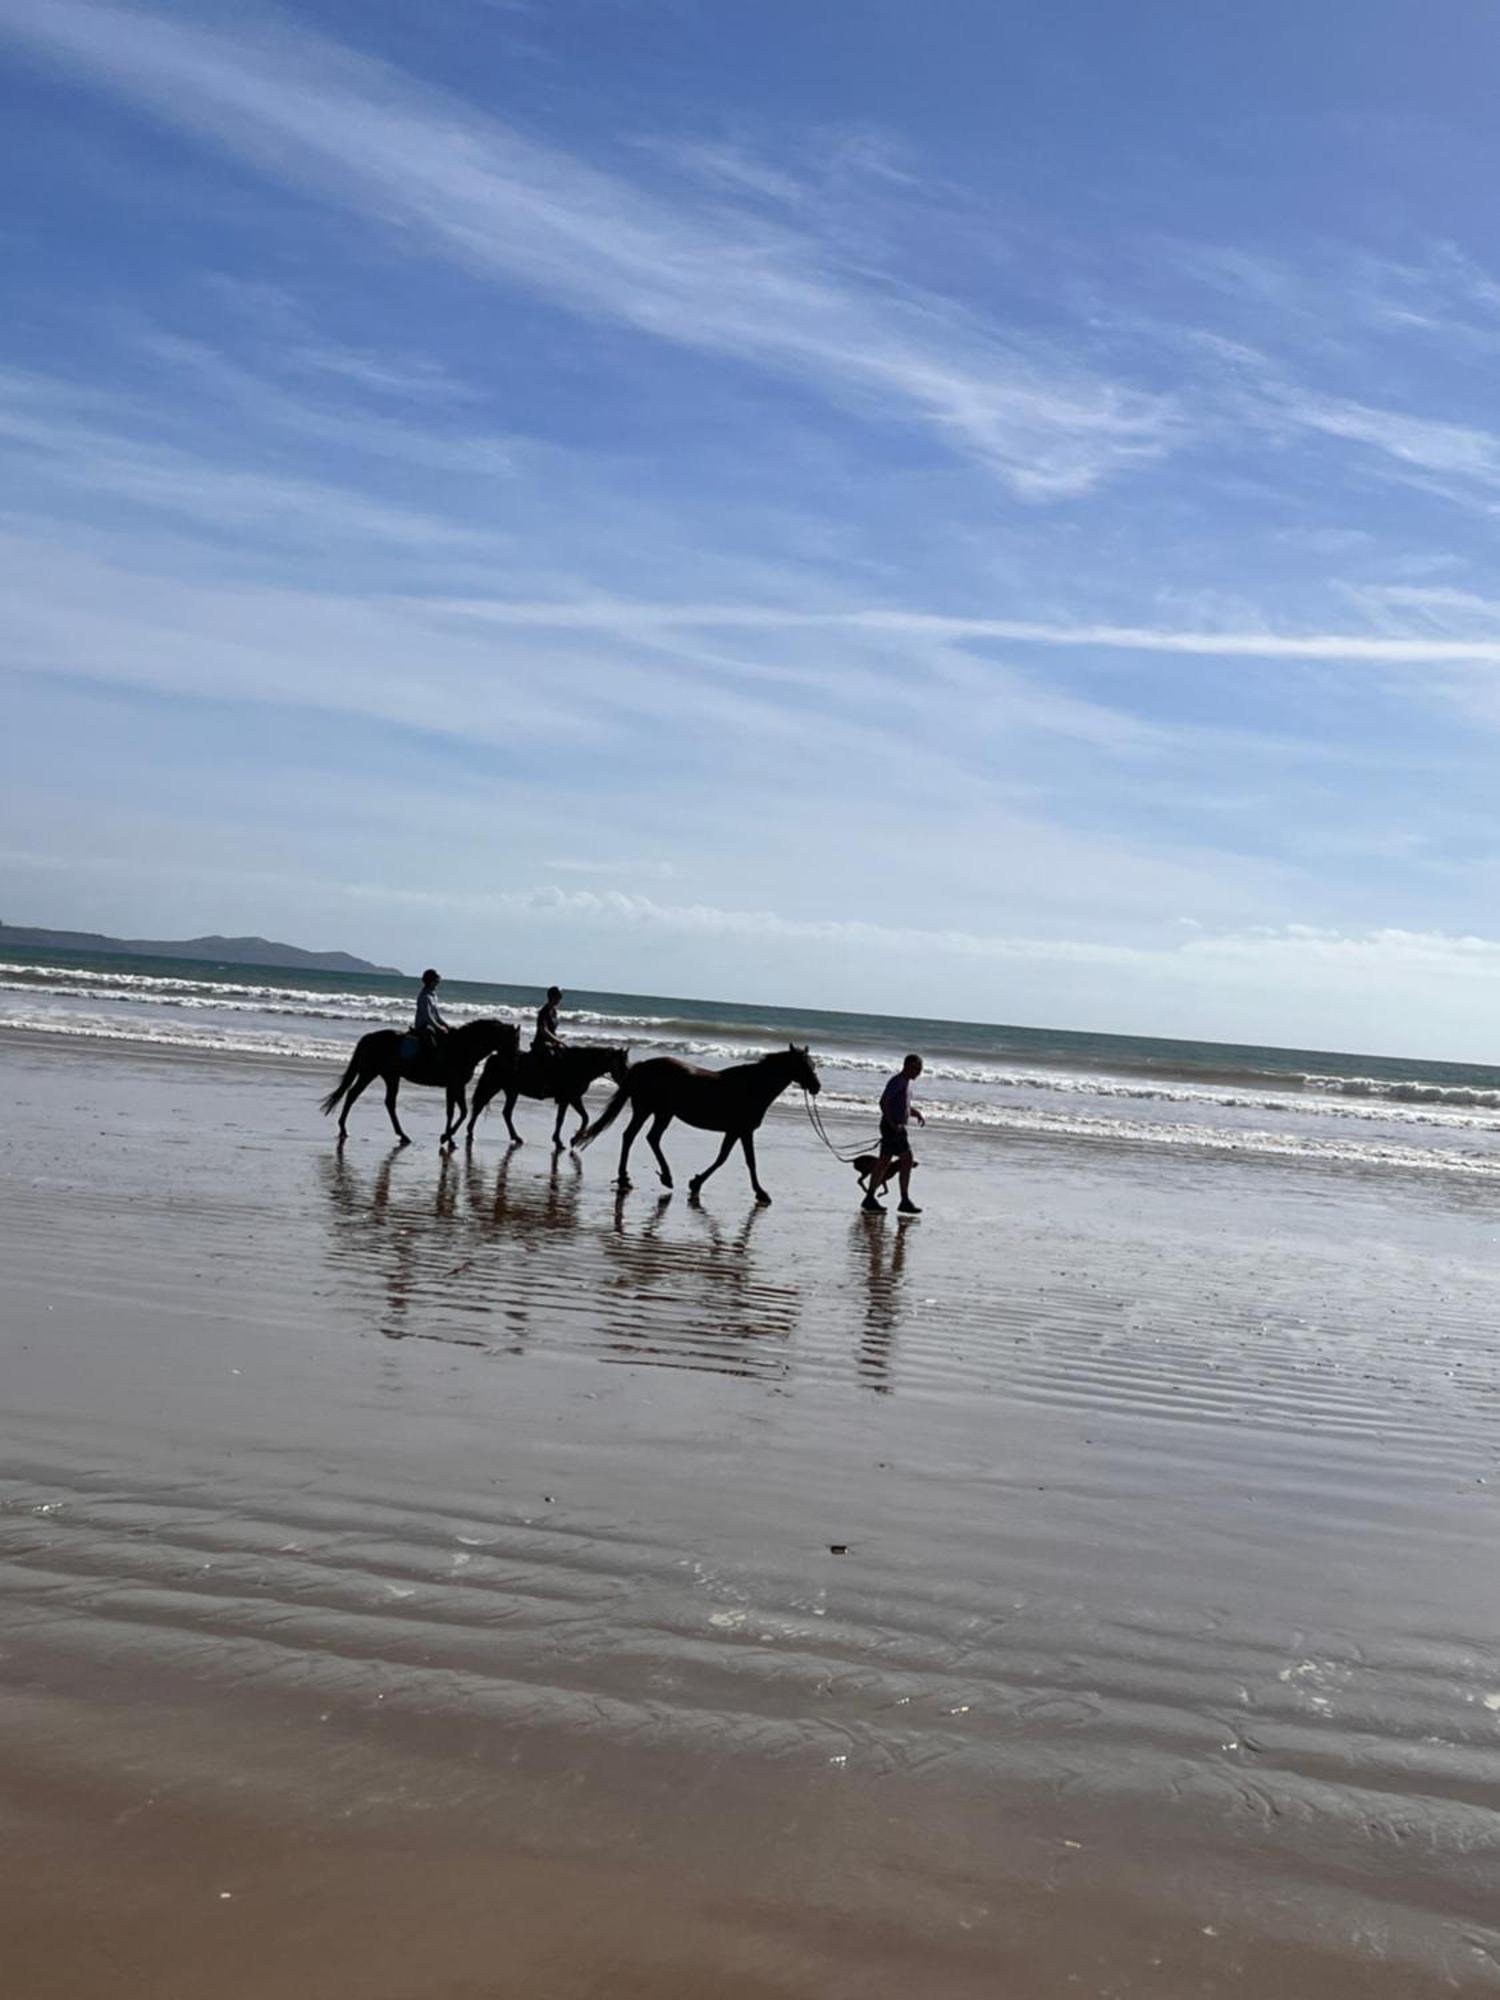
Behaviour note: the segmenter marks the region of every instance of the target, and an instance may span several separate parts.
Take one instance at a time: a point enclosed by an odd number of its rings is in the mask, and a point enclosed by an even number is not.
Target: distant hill
[[[258,937],[204,936],[186,940],[119,939],[102,934],[0,924],[0,953],[9,947],[70,953],[182,959],[232,965],[402,977],[400,969],[376,964],[342,951],[316,952]]]

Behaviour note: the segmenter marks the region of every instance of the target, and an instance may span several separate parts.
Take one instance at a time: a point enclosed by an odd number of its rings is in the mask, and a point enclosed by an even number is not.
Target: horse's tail
[[[594,1139],[616,1120],[630,1100],[631,1091],[628,1083],[619,1087],[614,1096],[599,1117],[592,1122],[576,1141],[575,1151],[581,1151],[590,1145]]]
[[[321,1110],[324,1115],[329,1115],[335,1110],[354,1082],[359,1067],[359,1054],[356,1048],[338,1084],[322,1101]]]

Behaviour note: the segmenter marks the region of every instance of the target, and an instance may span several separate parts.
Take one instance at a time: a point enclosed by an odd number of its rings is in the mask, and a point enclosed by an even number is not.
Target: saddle
[[[407,1032],[402,1038],[398,1048],[398,1064],[405,1080],[423,1084],[441,1080],[436,1051],[423,1037],[414,1032]]]

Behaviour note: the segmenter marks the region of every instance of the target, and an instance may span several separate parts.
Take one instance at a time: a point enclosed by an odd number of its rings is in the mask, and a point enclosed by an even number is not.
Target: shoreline
[[[1249,1127],[1230,1132],[1171,1125],[1161,1127],[1069,1111],[1017,1111],[984,1119],[955,1118],[929,1108],[928,1125],[935,1146],[972,1141],[994,1148],[1081,1148],[1098,1153],[1233,1166],[1252,1166],[1425,1185],[1432,1182],[1481,1187],[1500,1177],[1500,1117],[1483,1128],[1496,1134],[1496,1148],[1486,1155],[1448,1152],[1397,1138],[1383,1147],[1322,1136],[1302,1138]],[[0,1057],[7,1048],[74,1059],[134,1061],[161,1069],[275,1074],[313,1088],[314,1133],[319,1129],[314,1078],[336,1081],[347,1055],[312,1056],[270,1050],[209,1048],[201,1045],[0,1025]],[[879,1110],[873,1090],[867,1106],[849,1101],[852,1094],[825,1087],[819,1108],[837,1144],[875,1143]],[[382,1099],[368,1092],[358,1108],[359,1124],[351,1126],[349,1144],[383,1136],[387,1130]],[[783,1098],[770,1106],[768,1129],[807,1121],[803,1106]],[[492,1108],[476,1133],[476,1147],[506,1143],[497,1111]],[[407,1086],[401,1102],[442,1109],[438,1092],[420,1086]],[[596,1113],[608,1099],[603,1085],[595,1085],[586,1101]],[[619,1136],[606,1133],[591,1151],[603,1160]],[[647,1176],[643,1157],[638,1187],[655,1184],[654,1166]],[[690,1128],[674,1127],[679,1143]],[[1352,1108],[1347,1114],[1352,1125],[1361,1115]],[[413,1151],[425,1142],[414,1136]]]

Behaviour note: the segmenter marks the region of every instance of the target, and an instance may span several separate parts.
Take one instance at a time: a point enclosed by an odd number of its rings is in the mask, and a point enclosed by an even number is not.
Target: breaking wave
[[[929,1116],[944,1124],[1144,1143],[1492,1173],[1500,1162],[1500,1070],[1187,1043],[728,1005],[590,995],[567,1011],[567,1031],[577,1043],[628,1043],[634,1058],[667,1053],[714,1066],[743,1061],[791,1039],[810,1042],[827,1084],[823,1103],[871,1114],[877,1084],[906,1046],[928,1054],[920,1095]],[[414,991],[408,981],[274,973],[219,977],[188,963],[63,965],[0,961],[0,1026],[111,1044],[321,1063],[345,1058],[353,1040],[374,1028],[404,1026],[411,1018]],[[486,1013],[527,1023],[535,1000],[529,989],[464,985],[456,980],[443,988],[450,1020]]]

